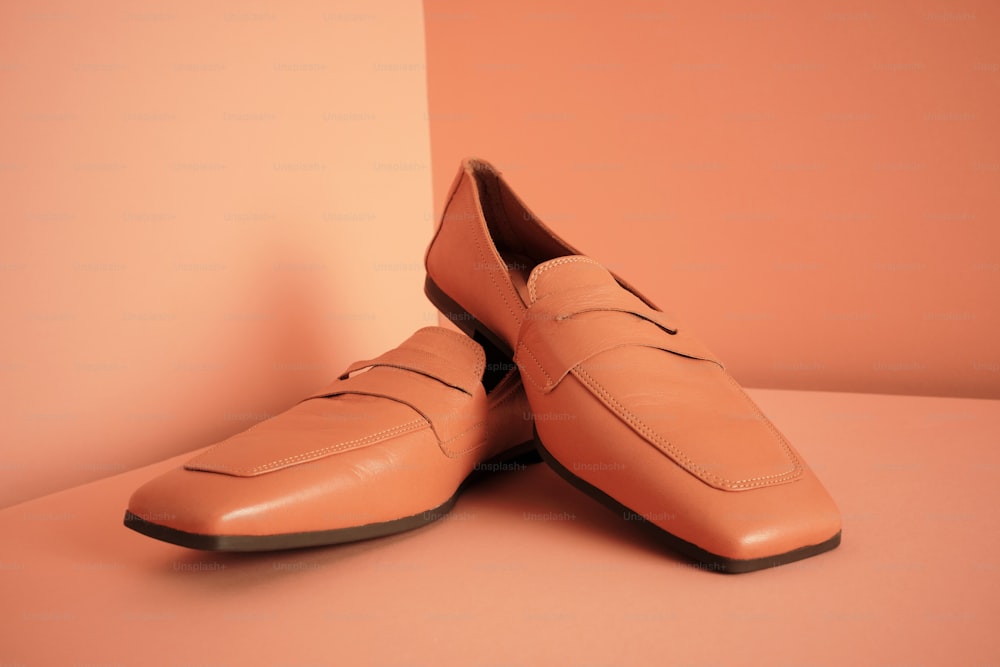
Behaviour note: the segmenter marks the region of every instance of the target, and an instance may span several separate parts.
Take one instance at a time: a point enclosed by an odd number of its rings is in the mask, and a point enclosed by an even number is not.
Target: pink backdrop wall
[[[451,0],[425,0],[430,117],[437,208],[462,155],[476,154],[496,163],[537,214],[578,247],[611,265],[697,331],[742,382],[751,386],[990,397],[1000,395],[1000,5],[982,0],[956,3],[631,2],[470,3]]]
[[[909,3],[713,3],[698,7],[659,3],[415,3],[178,4],[153,7],[103,0],[83,8],[71,2],[0,6],[0,348],[0,506],[208,444],[288,406],[356,358],[376,354],[436,316],[421,294],[421,257],[433,226],[429,144],[433,139],[433,196],[438,210],[460,156],[476,153],[497,163],[535,211],[573,242],[614,267],[692,325],[747,385],[1000,397],[1000,88],[1000,9],[987,1],[916,6]]]
[[[431,201],[421,5],[413,1],[385,5],[310,3],[174,3],[151,5],[103,0],[93,3],[0,4],[0,325],[0,506],[200,447],[283,409],[336,374],[353,359],[373,356],[435,318],[421,292],[423,247],[429,234]]]

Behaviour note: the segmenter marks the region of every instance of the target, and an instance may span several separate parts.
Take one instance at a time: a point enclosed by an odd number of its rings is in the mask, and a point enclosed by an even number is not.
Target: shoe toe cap
[[[724,558],[739,561],[774,559],[784,563],[795,559],[794,554],[811,555],[835,546],[841,529],[840,514],[835,504],[815,478],[808,474],[803,478],[787,484],[744,492],[717,492],[713,495],[723,494],[718,504],[711,507],[693,523],[698,527],[691,541],[710,552]]]
[[[241,532],[238,517],[249,510],[245,488],[236,488],[234,483],[238,479],[215,474],[191,471],[183,468],[177,468],[147,482],[133,493],[128,504],[129,513],[148,523],[182,532],[204,535],[235,534]]]

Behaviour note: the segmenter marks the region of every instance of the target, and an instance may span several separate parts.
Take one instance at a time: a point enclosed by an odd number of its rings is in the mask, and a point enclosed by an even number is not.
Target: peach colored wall
[[[61,2],[0,4],[0,362],[0,506],[200,447],[287,407],[309,390],[323,385],[351,360],[376,354],[434,318],[422,294],[422,253],[430,232],[431,206],[422,13],[420,3],[193,3]]]
[[[991,397],[1000,396],[1000,5],[988,0],[934,3],[796,2],[530,2],[478,3],[426,0],[430,118],[437,211],[461,156],[473,153],[495,162],[538,215],[580,248],[614,267],[697,331],[743,383],[756,386]]]

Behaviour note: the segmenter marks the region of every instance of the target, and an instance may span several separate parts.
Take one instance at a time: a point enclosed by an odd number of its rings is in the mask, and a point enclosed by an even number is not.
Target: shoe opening
[[[527,301],[527,280],[533,268],[543,262],[559,257],[578,253],[560,239],[539,220],[523,203],[493,168],[489,164],[477,161],[473,163],[477,188],[487,227],[497,250],[522,298]]]

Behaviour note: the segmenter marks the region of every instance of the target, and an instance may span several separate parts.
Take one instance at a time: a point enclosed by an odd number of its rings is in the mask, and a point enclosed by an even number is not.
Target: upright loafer
[[[355,363],[327,387],[283,413],[223,441],[139,488],[130,499],[124,525],[151,537],[191,548],[230,551],[276,550],[353,541],[405,531],[437,520],[451,508],[464,481],[478,470],[496,470],[496,462],[514,459],[533,448],[530,414],[519,376],[511,361],[458,332],[438,327],[420,329],[398,347],[372,360]]]
[[[515,351],[537,427],[536,444],[547,462],[563,477],[630,520],[649,523],[670,547],[710,570],[735,573],[775,566],[831,550],[840,543],[840,515],[834,502],[801,457],[706,348],[676,318],[670,318],[620,278],[578,252],[541,223],[488,163],[473,159],[464,162],[450,192],[448,206],[427,254],[426,292],[439,308],[467,331],[481,331],[504,347]]]

